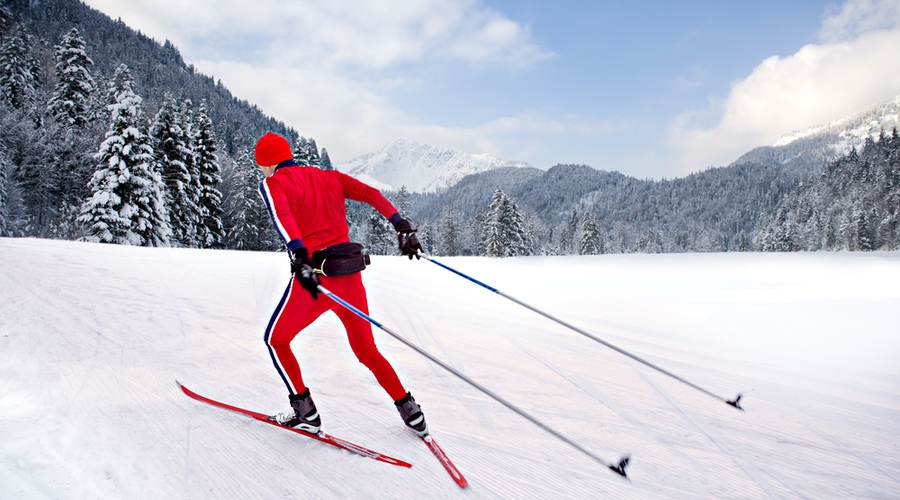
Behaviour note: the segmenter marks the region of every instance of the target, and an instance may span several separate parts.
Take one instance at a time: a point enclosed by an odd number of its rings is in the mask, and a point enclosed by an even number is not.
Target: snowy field
[[[263,330],[289,278],[285,254],[139,248],[29,239],[0,239],[0,498],[133,499],[411,498],[900,498],[900,253],[610,255],[593,257],[447,258],[437,259],[728,399],[743,392],[745,414],[425,261],[376,256],[364,276],[374,318],[609,462],[631,453],[630,483],[445,371],[378,329],[375,339],[424,408],[434,434],[470,481],[467,490],[458,489],[423,444],[404,428],[391,402],[351,353],[338,321],[329,314],[294,341],[308,385],[313,389],[327,431],[413,463],[409,470],[365,459],[189,399],[176,388],[176,378],[201,394],[264,412],[285,409],[286,395],[262,341]]]

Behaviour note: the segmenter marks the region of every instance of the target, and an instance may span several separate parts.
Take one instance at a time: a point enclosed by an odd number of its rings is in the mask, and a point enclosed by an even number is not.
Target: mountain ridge
[[[346,162],[337,162],[335,167],[339,170],[382,190],[395,191],[404,186],[409,192],[431,193],[443,190],[457,183],[467,176],[501,168],[524,168],[531,167],[527,162],[503,160],[486,153],[470,153],[442,147],[425,145],[405,138],[398,138],[375,152],[359,156]]]
[[[882,131],[889,135],[894,128],[900,128],[900,95],[880,101],[844,116],[830,121],[812,125],[804,129],[785,134],[771,145],[754,148],[738,158],[731,165],[757,162],[786,168],[809,174],[817,173],[829,162],[848,153],[853,148],[859,149],[865,142],[867,138],[877,138]]]

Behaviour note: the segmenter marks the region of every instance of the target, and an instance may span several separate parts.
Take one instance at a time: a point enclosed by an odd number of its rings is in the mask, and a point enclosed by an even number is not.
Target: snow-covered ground
[[[364,274],[374,318],[609,462],[631,453],[630,483],[376,329],[376,340],[424,408],[436,437],[468,478],[470,487],[460,491],[423,445],[404,428],[391,402],[351,353],[336,318],[326,315],[294,343],[328,431],[413,463],[409,470],[369,460],[188,399],[176,388],[176,378],[202,394],[269,413],[286,408],[286,396],[262,341],[263,329],[288,280],[284,254],[139,248],[29,239],[0,239],[0,498],[454,498],[898,498],[900,488],[900,253],[613,255],[592,257],[444,258],[440,260],[728,399],[742,391],[745,414],[423,260],[376,256]]]

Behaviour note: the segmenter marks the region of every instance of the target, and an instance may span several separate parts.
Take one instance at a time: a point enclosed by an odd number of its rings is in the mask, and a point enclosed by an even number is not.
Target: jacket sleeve
[[[304,247],[298,226],[291,211],[288,199],[281,185],[271,177],[263,180],[260,185],[260,192],[267,209],[271,217],[275,229],[285,243],[288,250],[292,252],[297,249]]]
[[[401,218],[398,209],[378,190],[348,175],[338,171],[333,171],[338,177],[342,186],[345,197],[355,201],[365,202],[371,206],[392,223],[394,223]]]

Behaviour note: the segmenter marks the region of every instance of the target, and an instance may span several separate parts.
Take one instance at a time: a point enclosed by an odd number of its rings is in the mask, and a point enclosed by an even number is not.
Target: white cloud
[[[479,127],[455,128],[426,123],[423,119],[404,111],[389,96],[403,86],[422,84],[398,73],[394,69],[450,61],[477,66],[487,65],[521,69],[553,55],[533,42],[530,29],[483,5],[481,0],[402,0],[382,1],[336,0],[283,2],[278,0],[152,0],[85,0],[90,5],[158,40],[170,39],[199,71],[221,80],[236,96],[258,105],[267,114],[287,123],[304,135],[312,136],[337,160],[371,152],[398,137],[478,152],[499,153],[496,143],[480,136]]]
[[[711,166],[727,165],[743,153],[755,147],[772,143],[784,134],[838,118],[881,100],[900,94],[900,72],[897,68],[897,49],[900,45],[900,10],[895,1],[848,1],[842,8],[824,19],[821,34],[823,43],[806,45],[789,57],[770,57],[757,66],[748,77],[733,84],[729,95],[724,100],[712,102],[708,109],[691,111],[678,116],[669,126],[668,142],[677,153],[677,170],[669,174],[681,175]],[[698,117],[706,117],[713,113],[719,119],[711,126],[698,122]]]
[[[826,42],[838,42],[852,39],[862,34],[874,31],[896,29],[900,24],[900,2],[893,0],[849,0],[838,8],[830,9],[829,13],[824,20],[819,36]]]
[[[252,64],[272,64],[348,66],[359,68],[380,68],[432,58],[497,63],[521,67],[551,56],[532,41],[529,29],[482,5],[480,0],[395,0],[389,1],[332,0],[284,2],[279,0],[193,0],[189,3],[178,0],[134,0],[127,2],[116,0],[86,0],[89,5],[102,10],[151,36],[171,39],[187,55],[196,47],[206,48],[210,40],[244,41],[256,45],[263,60],[241,61]],[[196,54],[197,58],[206,58],[206,54]]]

